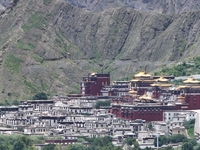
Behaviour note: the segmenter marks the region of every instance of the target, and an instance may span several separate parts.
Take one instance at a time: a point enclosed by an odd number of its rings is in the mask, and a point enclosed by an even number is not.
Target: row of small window
[[[45,129],[38,129],[38,132],[45,132]],[[31,132],[35,132],[36,128],[35,130],[31,130]]]

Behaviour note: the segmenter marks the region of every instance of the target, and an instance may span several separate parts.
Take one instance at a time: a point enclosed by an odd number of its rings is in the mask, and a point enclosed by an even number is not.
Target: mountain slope
[[[136,10],[147,12],[153,12],[167,14],[176,14],[185,12],[189,12],[193,11],[200,10],[200,0],[131,0],[85,0],[64,0],[66,1],[72,5],[78,7],[86,9],[91,11],[98,12],[102,11],[106,9],[120,7],[128,7],[132,8]]]
[[[34,94],[40,91],[45,91],[51,95],[72,93],[79,90],[79,82],[82,76],[90,72],[111,72],[112,80],[120,79],[124,79],[131,76],[135,71],[146,68],[148,71],[186,59],[194,56],[199,55],[199,50],[200,16],[198,11],[176,15],[164,15],[153,13],[146,13],[123,7],[111,9],[97,13],[92,12],[73,7],[61,0],[41,0],[33,1],[29,0],[25,1],[19,0],[16,4],[1,15],[0,22],[0,47],[1,53],[0,57],[1,61],[0,70],[1,68],[0,96],[2,100],[23,99],[29,98]]]

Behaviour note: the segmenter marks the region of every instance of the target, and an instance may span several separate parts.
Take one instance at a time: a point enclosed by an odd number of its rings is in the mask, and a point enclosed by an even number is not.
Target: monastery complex
[[[147,147],[154,147],[153,141],[156,137],[156,134],[163,135],[183,134],[188,137],[187,131],[183,125],[184,122],[197,118],[195,124],[195,134],[199,134],[200,128],[199,116],[200,102],[200,81],[196,80],[195,78],[191,77],[183,81],[181,85],[177,86],[173,84],[174,76],[153,76],[143,71],[135,74],[133,79],[129,81],[115,81],[110,84],[110,74],[102,73],[90,73],[86,76],[83,77],[80,83],[80,94],[70,94],[66,96],[55,96],[48,100],[25,100],[21,101],[19,106],[0,106],[1,113],[0,122],[1,126],[0,131],[1,134],[9,134],[42,135],[50,137],[58,136],[62,136],[64,140],[47,140],[44,145],[35,145],[39,149],[46,144],[56,143],[57,144],[67,145],[77,143],[77,139],[80,137],[92,137],[113,136],[113,145],[120,146],[127,137],[133,137],[137,139],[141,148]],[[99,102],[108,102],[110,105],[96,107]],[[150,122],[156,130],[152,131],[147,128]]]

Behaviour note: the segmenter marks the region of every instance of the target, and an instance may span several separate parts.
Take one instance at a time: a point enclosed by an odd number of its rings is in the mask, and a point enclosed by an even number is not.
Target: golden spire
[[[167,79],[163,76],[159,76],[161,77],[155,80],[158,82],[167,82],[169,80]]]
[[[145,71],[141,71],[143,72],[139,72],[139,73],[134,76],[136,77],[151,77],[151,75],[146,73]]]
[[[200,81],[197,80],[192,77],[191,77],[186,80],[182,82],[184,83],[200,83]]]

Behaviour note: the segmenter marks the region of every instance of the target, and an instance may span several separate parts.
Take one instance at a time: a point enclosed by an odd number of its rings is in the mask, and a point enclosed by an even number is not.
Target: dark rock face
[[[61,0],[44,2],[43,0],[32,1],[32,0],[19,1],[13,5],[13,8],[1,15],[0,22],[0,80],[0,92],[2,90],[1,99],[25,99],[29,98],[37,92],[44,91],[51,95],[60,94],[64,95],[75,91],[79,92],[79,82],[82,76],[90,72],[110,72],[113,80],[130,78],[136,71],[146,68],[148,71],[179,62],[186,59],[199,55],[200,31],[200,12],[198,11],[172,15],[136,11],[132,8],[120,7],[98,12],[93,12],[72,6]],[[148,5],[151,2],[146,0],[141,2]],[[139,2],[136,0],[132,2]]]

